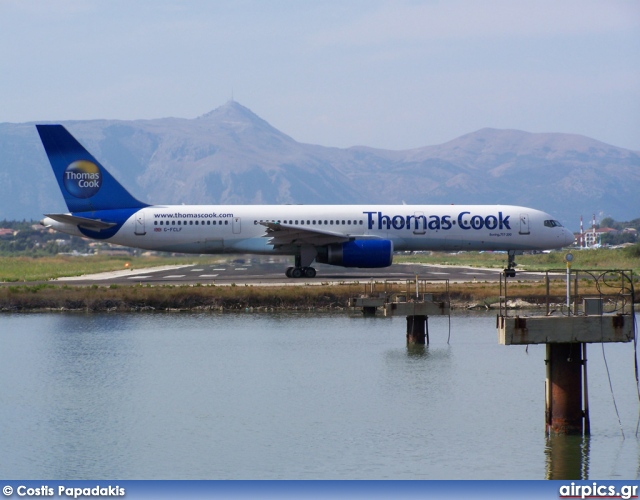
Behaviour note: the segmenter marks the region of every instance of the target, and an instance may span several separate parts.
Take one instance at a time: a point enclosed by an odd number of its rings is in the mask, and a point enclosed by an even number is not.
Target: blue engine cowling
[[[333,244],[318,248],[318,253],[316,258],[316,262],[347,267],[372,268],[388,267],[392,264],[393,252],[393,243],[389,240],[355,240],[339,244]]]

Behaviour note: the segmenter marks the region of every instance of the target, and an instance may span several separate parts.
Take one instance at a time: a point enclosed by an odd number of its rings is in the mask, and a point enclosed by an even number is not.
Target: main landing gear
[[[316,272],[315,268],[311,267],[288,267],[285,273],[288,278],[300,278],[304,277],[309,278],[313,278],[316,276]]]
[[[515,267],[517,265],[514,259],[515,257],[515,251],[509,249],[508,254],[508,263],[507,268],[504,269],[504,273],[505,277],[514,277],[516,276],[516,272]]]
[[[316,256],[317,253],[314,247],[302,247],[299,254],[295,255],[295,266],[287,268],[285,273],[288,278],[314,278],[316,275],[316,269],[310,266]]]

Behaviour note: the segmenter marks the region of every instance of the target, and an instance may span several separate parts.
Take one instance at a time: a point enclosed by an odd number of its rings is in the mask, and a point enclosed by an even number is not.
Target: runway
[[[448,280],[452,282],[498,282],[502,271],[497,269],[411,264],[395,264],[387,268],[371,269],[344,268],[320,264],[313,265],[317,270],[317,277],[294,279],[285,277],[286,264],[282,262],[262,262],[257,259],[237,259],[223,264],[168,266],[153,268],[133,269],[74,277],[58,278],[56,282],[81,285],[99,284],[104,285],[115,284],[186,285],[191,284],[242,285],[246,284],[268,286],[319,284],[336,284],[341,283],[392,280],[403,281],[417,277],[427,280]],[[543,279],[544,273],[522,273],[514,279],[529,280],[538,280]]]

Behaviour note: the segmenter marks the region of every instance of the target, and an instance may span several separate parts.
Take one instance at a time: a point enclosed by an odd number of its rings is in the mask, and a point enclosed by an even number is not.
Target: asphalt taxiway
[[[317,276],[313,278],[286,278],[284,272],[287,266],[281,262],[264,262],[239,259],[221,264],[166,266],[155,268],[130,269],[83,276],[60,278],[56,282],[80,285],[140,284],[158,285],[213,284],[220,285],[241,284],[264,285],[287,285],[356,282],[415,279],[416,275],[421,279],[430,280],[443,280],[447,279],[451,282],[498,282],[502,271],[498,269],[412,264],[395,264],[389,267],[380,269],[358,269],[316,264]],[[515,279],[530,280],[538,280],[543,279],[544,273],[521,273]]]

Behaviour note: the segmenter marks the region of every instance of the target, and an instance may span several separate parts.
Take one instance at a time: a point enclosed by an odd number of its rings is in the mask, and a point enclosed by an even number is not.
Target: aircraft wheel
[[[516,272],[515,269],[505,269],[504,272],[505,276],[508,277],[514,277],[516,276]]]
[[[292,267],[288,267],[285,272],[286,277],[291,278],[292,276],[292,272],[294,268]]]
[[[307,278],[313,278],[316,276],[316,272],[315,268],[311,267],[307,267],[305,268],[304,269],[304,276]]]
[[[291,272],[291,277],[294,278],[300,278],[303,276],[303,272],[302,268],[298,267],[295,267]]]

